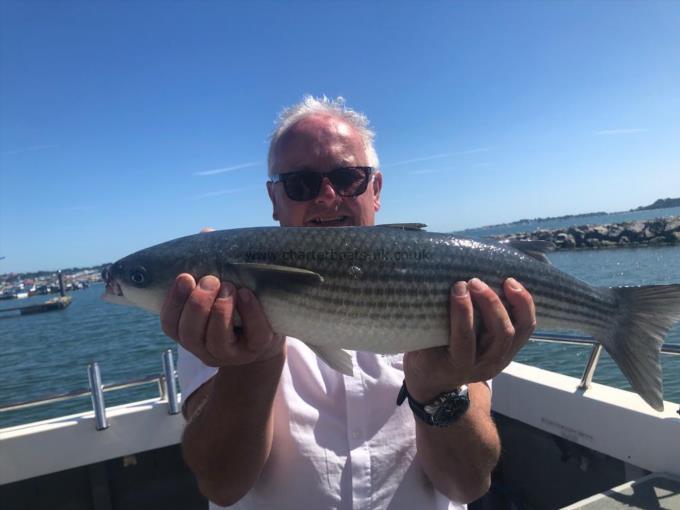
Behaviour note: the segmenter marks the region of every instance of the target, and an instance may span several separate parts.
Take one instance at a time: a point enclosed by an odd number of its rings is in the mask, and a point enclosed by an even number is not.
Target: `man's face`
[[[354,166],[367,166],[366,154],[361,138],[351,125],[333,116],[317,114],[309,116],[292,125],[279,140],[273,151],[273,168],[275,173],[287,173],[302,169],[320,172],[327,172],[339,167]],[[273,207],[273,218],[279,221],[281,226],[327,226],[374,225],[375,212],[380,208],[379,195],[382,183],[382,175],[376,172],[364,193],[356,197],[344,197],[337,194],[328,180],[324,178],[321,189],[317,197],[308,201],[300,202],[292,200],[287,196],[282,183],[267,183],[268,191]]]

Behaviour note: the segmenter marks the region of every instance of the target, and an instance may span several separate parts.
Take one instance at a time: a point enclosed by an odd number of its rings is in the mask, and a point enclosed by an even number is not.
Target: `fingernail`
[[[483,291],[486,285],[480,280],[477,278],[472,278],[468,283],[468,288],[474,292],[479,292]]]
[[[190,279],[186,277],[178,278],[176,287],[177,293],[179,297],[184,298],[188,297],[191,293],[193,289],[192,283]]]
[[[238,292],[239,298],[241,300],[245,303],[248,303],[251,299],[251,294],[249,290],[245,288],[241,288]]]
[[[506,281],[508,285],[511,289],[515,291],[518,291],[523,290],[518,281],[511,277],[506,280]]]
[[[459,297],[463,297],[467,295],[468,291],[467,289],[468,289],[466,282],[460,281],[453,286],[453,291],[455,296]]]
[[[225,299],[230,297],[232,296],[234,292],[234,288],[232,284],[227,282],[226,282],[222,284],[219,294],[219,298]]]
[[[205,276],[199,281],[199,285],[202,290],[211,291],[215,290],[219,287],[220,283],[218,279],[213,276]]]

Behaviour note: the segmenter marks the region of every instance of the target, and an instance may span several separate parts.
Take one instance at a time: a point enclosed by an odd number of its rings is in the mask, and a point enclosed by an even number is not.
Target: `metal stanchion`
[[[178,401],[178,393],[175,374],[173,355],[171,350],[167,349],[163,354],[163,367],[166,390],[165,393],[167,395],[168,401],[169,414],[178,414],[180,411]]]
[[[601,344],[594,344],[587,364],[582,377],[581,381],[579,385],[579,389],[586,390],[590,388],[595,369],[596,369],[601,353],[603,348]]]
[[[102,387],[100,370],[97,362],[94,362],[88,366],[88,372],[89,384],[91,392],[92,402],[97,430],[103,430],[109,427],[106,415],[106,410],[103,391]]]

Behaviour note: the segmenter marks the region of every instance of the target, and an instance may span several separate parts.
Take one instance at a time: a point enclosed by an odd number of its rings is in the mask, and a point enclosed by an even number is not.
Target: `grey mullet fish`
[[[503,281],[511,276],[519,280],[534,297],[539,329],[576,329],[591,335],[604,346],[639,395],[656,410],[663,410],[662,381],[658,352],[671,325],[680,318],[680,284],[635,287],[595,288],[550,266],[535,243],[509,245],[428,232],[416,224],[369,227],[266,227],[216,231],[179,238],[138,252],[121,259],[103,272],[107,285],[105,300],[137,306],[159,314],[165,296],[178,274],[186,272],[198,278],[208,274],[254,290],[275,332],[301,339],[330,366],[346,374],[352,374],[351,358],[343,349],[393,353],[447,345],[449,332],[449,295],[451,283],[476,277],[489,284],[500,296]]]

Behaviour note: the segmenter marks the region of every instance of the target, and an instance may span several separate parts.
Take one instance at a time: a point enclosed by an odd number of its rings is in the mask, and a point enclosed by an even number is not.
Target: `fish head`
[[[102,277],[106,285],[103,300],[113,303],[137,307],[159,314],[168,291],[179,274],[187,271],[187,261],[179,257],[174,257],[165,250],[152,248],[129,255],[106,267],[102,272]]]

